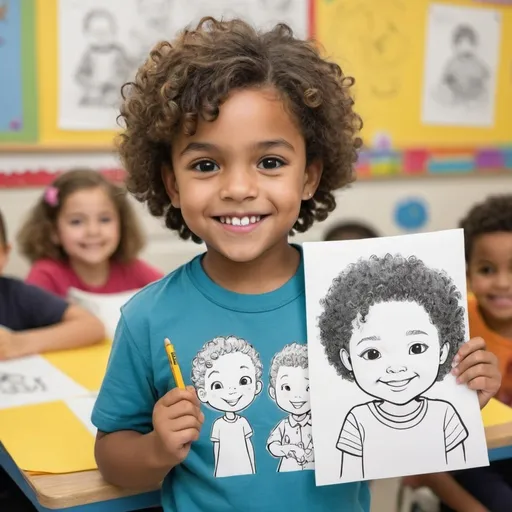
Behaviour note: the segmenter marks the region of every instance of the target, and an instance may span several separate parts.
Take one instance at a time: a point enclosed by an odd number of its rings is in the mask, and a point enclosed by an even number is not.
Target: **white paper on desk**
[[[458,385],[451,372],[453,359],[458,348],[469,339],[463,230],[457,229],[438,232],[349,241],[304,243],[309,376],[316,483],[322,485],[455,470],[488,465],[487,445],[476,393],[464,385]]]
[[[78,384],[47,361],[44,357],[37,355],[6,361],[0,362],[0,409],[3,409],[45,402],[61,400],[74,396],[85,395],[89,391]]]
[[[498,70],[501,22],[501,14],[497,10],[446,5],[432,4],[429,8],[423,92],[422,119],[424,124],[466,126],[494,126],[496,84]]]
[[[98,294],[87,292],[70,287],[68,294],[68,299],[73,302],[88,310],[103,322],[108,339],[113,340],[115,332],[120,316],[120,308],[139,290],[134,290],[120,293],[110,294]]]
[[[97,430],[91,420],[92,411],[97,397],[97,393],[92,393],[86,396],[74,397],[64,401],[69,408],[85,426],[93,436],[96,436]]]

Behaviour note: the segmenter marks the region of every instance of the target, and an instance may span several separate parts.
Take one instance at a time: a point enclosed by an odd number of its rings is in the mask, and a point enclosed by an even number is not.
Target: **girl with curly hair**
[[[68,296],[70,288],[101,294],[117,293],[139,289],[163,276],[160,272],[137,258],[144,244],[143,233],[124,190],[110,182],[98,172],[88,169],[74,169],[60,175],[44,192],[29,214],[18,235],[20,252],[31,261],[32,267],[26,279],[27,283],[38,286],[64,298]]]
[[[290,342],[306,339],[304,267],[301,249],[288,241],[290,233],[307,231],[315,221],[323,221],[335,207],[334,191],[353,181],[361,124],[349,92],[354,80],[344,75],[338,65],[323,58],[315,44],[296,38],[289,27],[281,24],[268,31],[257,31],[242,20],[220,21],[206,17],[193,29],[184,30],[175,41],[158,43],[125,91],[120,115],[125,127],[120,139],[120,154],[128,174],[128,188],[156,217],[163,217],[168,228],[185,240],[204,243],[207,251],[135,296],[123,307],[109,366],[91,418],[97,427],[96,456],[100,471],[109,482],[126,487],[158,486],[163,480],[162,505],[166,512],[220,510],[369,511],[369,494],[366,482],[317,488],[312,471],[277,472],[274,456],[266,450],[267,435],[282,418],[270,397],[248,392],[256,378],[236,352],[220,356],[204,371],[208,389],[194,377],[194,364],[207,340],[230,336],[246,340],[258,353],[263,368],[270,368],[272,357]],[[238,414],[222,416],[223,442],[217,442],[218,414],[199,399],[235,410],[247,395],[254,398],[245,414],[254,451],[254,471],[215,475],[216,460],[234,469],[247,446],[228,432],[240,432]],[[194,386],[179,390],[171,377],[164,349],[164,338],[171,338],[187,381]]]

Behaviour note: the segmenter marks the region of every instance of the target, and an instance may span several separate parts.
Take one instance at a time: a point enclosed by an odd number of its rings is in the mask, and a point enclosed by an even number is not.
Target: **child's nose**
[[[253,169],[238,167],[237,168],[224,171],[224,176],[221,177],[221,189],[220,191],[221,199],[226,200],[233,200],[239,202],[249,199],[253,199],[258,195],[257,174]]]
[[[387,371],[387,373],[395,374],[397,373],[406,372],[407,371],[407,367],[402,365],[392,365],[394,366],[389,366],[386,371]]]

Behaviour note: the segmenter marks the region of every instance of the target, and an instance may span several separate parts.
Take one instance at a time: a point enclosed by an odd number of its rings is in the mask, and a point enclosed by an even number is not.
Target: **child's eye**
[[[81,219],[71,219],[69,223],[74,226],[80,225],[82,223]]]
[[[112,221],[112,218],[110,217],[103,217],[99,220],[103,223],[108,223]]]
[[[281,384],[281,390],[288,391],[288,392],[291,391],[291,387],[287,384],[283,384],[282,386]]]
[[[414,355],[420,354],[425,352],[428,348],[427,344],[421,343],[415,343],[410,347],[409,352],[409,354]]]
[[[219,170],[219,166],[214,162],[210,160],[201,160],[193,165],[193,169],[200,172],[205,173],[213,172]]]
[[[360,357],[361,357],[366,360],[375,360],[380,359],[381,355],[379,351],[375,349],[368,349],[362,353]]]
[[[239,382],[240,385],[248,385],[252,383],[252,379],[249,377],[247,376],[245,376],[241,378]]]
[[[258,168],[262,168],[266,170],[270,170],[277,169],[283,166],[284,162],[280,159],[273,157],[267,157],[260,161],[259,165],[258,163]]]
[[[222,382],[216,381],[211,384],[211,390],[219,390],[223,388]]]
[[[483,266],[478,269],[478,272],[481,274],[487,275],[493,273],[493,268],[489,266]]]

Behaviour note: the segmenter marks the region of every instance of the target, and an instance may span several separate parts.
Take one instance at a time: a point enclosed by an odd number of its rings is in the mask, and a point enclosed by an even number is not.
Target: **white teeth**
[[[222,217],[224,216],[219,217],[220,223],[236,226],[247,226],[251,224],[255,224],[261,220],[261,216],[257,216],[233,217]]]

